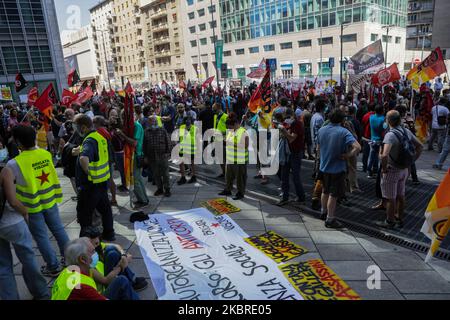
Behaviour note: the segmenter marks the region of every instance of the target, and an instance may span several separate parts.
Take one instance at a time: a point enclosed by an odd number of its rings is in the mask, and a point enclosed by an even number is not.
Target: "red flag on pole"
[[[247,75],[248,76],[246,77],[259,79],[264,77],[266,72],[267,66],[266,61],[264,58],[256,70],[252,71],[251,73]]]
[[[256,91],[255,91],[248,104],[248,107],[251,112],[256,113],[258,109],[262,109],[265,110],[268,105],[270,105],[271,96],[271,92],[270,87],[271,86],[270,79],[270,72],[268,69],[261,83],[258,87]]]
[[[88,86],[88,82],[87,80],[83,82],[83,83],[78,90],[78,93],[80,93],[84,91]]]
[[[128,82],[124,90],[125,90],[126,93],[131,95],[134,94],[134,90],[132,86],[130,81],[128,81]]]
[[[38,108],[41,112],[49,118],[52,118],[53,105],[55,102],[56,98],[56,94],[53,85],[53,83],[50,83],[48,87],[44,90],[40,97],[38,98],[34,104],[34,106]]]
[[[94,96],[94,94],[91,88],[92,87],[87,87],[81,92],[77,93],[76,97],[74,102],[81,105],[82,104],[87,101]]]
[[[65,89],[64,88],[62,96],[61,105],[65,106],[69,108],[71,107],[72,103],[72,102],[78,97],[69,90]]]
[[[80,78],[76,69],[74,69],[69,73],[68,78],[68,86],[71,87],[75,86],[80,80]]]
[[[37,100],[39,96],[38,88],[35,85],[33,88],[32,87],[28,93],[28,99],[27,104],[32,107]]]
[[[215,76],[213,76],[209,78],[203,83],[202,88],[204,89],[208,87],[210,85],[211,85],[215,78]]]
[[[372,76],[372,83],[377,87],[382,87],[387,84],[401,79],[401,77],[398,69],[397,64],[394,64],[389,67],[385,69],[381,70]]]

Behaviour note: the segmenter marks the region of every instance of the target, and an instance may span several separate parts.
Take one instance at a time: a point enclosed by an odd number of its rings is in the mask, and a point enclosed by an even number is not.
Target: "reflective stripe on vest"
[[[187,135],[188,139],[185,139],[186,127],[186,125],[182,125],[179,132],[180,136],[180,151],[185,155],[195,155],[197,150],[196,145],[196,138],[197,128],[193,125],[191,125],[191,127]]]
[[[16,197],[28,210],[30,214],[38,213],[53,207],[58,203],[62,202],[63,196],[61,186],[55,169],[53,163],[52,155],[48,151],[41,149],[34,149],[36,150],[24,151],[18,155],[15,159],[19,167],[26,184],[25,186],[16,184]]]
[[[220,131],[224,136],[226,133],[227,129],[226,122],[228,119],[228,115],[224,113],[223,113],[220,118],[218,122],[218,114],[214,115],[214,129]]]
[[[226,144],[226,154],[227,164],[247,164],[249,161],[249,153],[245,146],[245,141],[242,145],[238,145],[242,142],[243,137],[246,132],[245,128],[241,128],[234,132],[232,131],[228,133]]]
[[[74,272],[70,271],[67,268],[63,270],[54,283],[52,289],[52,295],[51,300],[67,300],[70,296],[73,290],[78,286],[82,285],[86,285],[91,287],[97,290],[97,287],[94,279],[78,272]]]
[[[84,139],[83,143],[90,138],[97,142],[99,160],[96,162],[89,162],[89,169],[88,180],[92,182],[93,184],[97,184],[105,182],[109,180],[110,176],[109,157],[107,140],[101,135],[97,132],[93,132]],[[83,146],[81,146],[80,151],[81,153],[83,150]]]

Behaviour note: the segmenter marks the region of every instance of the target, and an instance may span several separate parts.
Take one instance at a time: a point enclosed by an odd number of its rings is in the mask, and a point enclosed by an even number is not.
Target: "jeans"
[[[93,225],[93,216],[95,208],[99,212],[102,218],[103,236],[111,237],[115,234],[113,226],[113,218],[111,205],[108,196],[107,182],[99,184],[92,184],[84,186],[79,190],[77,206],[77,219],[82,229]]]
[[[370,150],[368,166],[367,168],[368,174],[372,175],[378,168],[379,163],[379,159],[380,143],[376,142],[370,142]]]
[[[121,181],[122,186],[126,186],[126,182],[124,170],[124,152],[116,152],[114,153],[116,165],[119,172],[120,173]]]
[[[363,172],[367,172],[369,156],[370,154],[370,145],[368,141],[364,140],[363,139],[362,145],[363,143],[362,151],[363,157],[362,155]]]
[[[104,252],[104,257],[105,275],[108,275],[117,265],[121,259],[121,254],[117,249],[115,246],[107,246]],[[135,281],[136,277],[135,275],[129,267],[128,267],[119,275],[122,275],[126,277],[130,282],[132,285]]]
[[[132,286],[128,279],[124,275],[120,275],[116,277],[106,290],[105,297],[111,300],[139,300],[139,297],[132,287]]]
[[[443,165],[447,157],[450,152],[450,135],[447,135],[447,136],[443,145],[442,150],[437,160],[436,165],[441,166]]]
[[[290,175],[292,170],[292,175],[294,184],[296,191],[297,196],[301,201],[305,201],[305,194],[301,180],[300,174],[301,170],[302,160],[302,153],[290,153],[289,160],[285,166],[281,166],[281,175],[283,196],[283,200],[289,200],[290,188]]]
[[[445,138],[447,131],[446,129],[432,129],[431,134],[431,136],[428,142],[428,148],[429,150],[433,150],[433,144],[437,137],[438,151],[440,154],[442,151],[443,146]]]
[[[46,263],[49,270],[57,270],[59,266],[59,263],[55,252],[53,248],[47,231],[47,227],[56,239],[60,252],[61,256],[64,256],[64,249],[69,240],[68,236],[60,219],[58,206],[56,204],[51,208],[36,214],[29,214],[29,226],[30,230]]]
[[[40,272],[37,260],[32,247],[32,239],[31,234],[25,221],[20,222],[20,223],[0,229],[0,299],[5,300],[20,300],[13,270],[13,259],[10,247],[10,243],[14,248],[15,252],[22,265],[23,276],[27,287],[35,299],[42,300],[48,300],[50,297],[46,281]]]
[[[133,175],[134,181],[134,193],[136,197],[138,202],[147,204],[148,202],[149,204],[149,199],[147,195],[144,181],[141,172],[141,168],[138,167],[137,162],[138,161],[134,161]]]

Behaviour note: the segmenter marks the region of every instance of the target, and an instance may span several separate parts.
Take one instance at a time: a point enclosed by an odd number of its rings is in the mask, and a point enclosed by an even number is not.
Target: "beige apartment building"
[[[140,0],[140,9],[142,13],[142,24],[145,36],[143,42],[144,43],[143,54],[139,57],[148,67],[148,81],[152,84],[158,84],[164,81],[178,84],[178,81],[186,78],[186,72],[184,68],[184,45],[183,38],[185,30],[182,20],[180,8],[182,3],[186,0]]]
[[[112,21],[113,26],[112,31],[113,36],[112,41],[113,51],[115,55],[113,59],[115,67],[115,81],[118,86],[124,86],[129,79],[133,85],[137,87],[144,85],[149,79],[145,76],[148,75],[145,57],[143,21],[144,20],[141,13],[139,0],[113,0]]]
[[[219,0],[188,0],[182,1],[183,23],[185,32],[184,37],[186,78],[196,81],[203,81],[211,76],[216,75],[215,64],[215,40],[220,38],[220,19]]]

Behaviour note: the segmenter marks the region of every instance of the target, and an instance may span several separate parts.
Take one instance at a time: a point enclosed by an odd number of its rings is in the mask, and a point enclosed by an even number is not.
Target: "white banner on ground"
[[[237,300],[241,299],[254,300],[303,300],[302,296],[296,291],[280,271],[276,263],[243,240],[249,236],[228,216],[215,216],[205,208],[199,208],[180,212],[156,214],[150,215],[150,220],[135,223],[137,241],[151,278],[157,295],[160,300]]]

